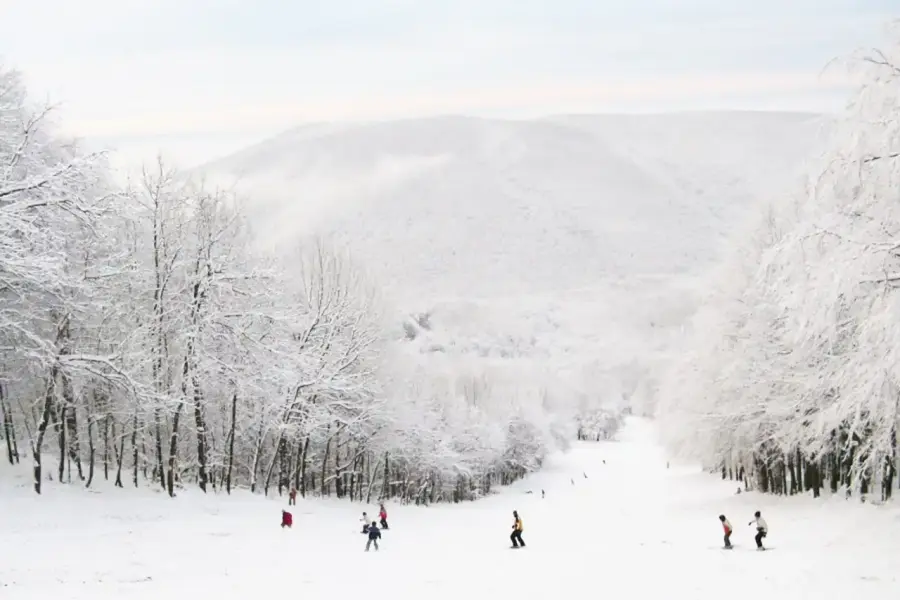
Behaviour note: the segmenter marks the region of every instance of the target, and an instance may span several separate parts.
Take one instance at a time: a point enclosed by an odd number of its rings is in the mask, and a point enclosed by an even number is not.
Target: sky
[[[829,60],[881,42],[886,23],[900,13],[898,0],[331,0],[0,0],[0,61],[23,72],[34,96],[61,104],[62,127],[97,144],[118,148],[121,161],[144,161],[160,151],[185,166],[199,164],[295,126],[309,122],[385,119],[457,114],[519,118],[574,112],[633,112],[716,109],[833,111],[841,108],[850,91],[840,73],[822,70]]]

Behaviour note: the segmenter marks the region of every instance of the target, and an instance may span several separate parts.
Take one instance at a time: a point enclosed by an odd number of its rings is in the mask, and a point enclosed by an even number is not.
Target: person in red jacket
[[[733,531],[732,527],[730,523],[724,515],[719,515],[719,519],[722,524],[724,532],[724,549],[730,549],[733,547],[730,541],[730,538]]]
[[[286,527],[291,528],[292,526],[292,514],[282,509],[282,517],[281,526],[282,528]]]
[[[380,510],[379,515],[381,527],[383,529],[389,529],[387,521],[387,513],[383,503],[380,503]]]

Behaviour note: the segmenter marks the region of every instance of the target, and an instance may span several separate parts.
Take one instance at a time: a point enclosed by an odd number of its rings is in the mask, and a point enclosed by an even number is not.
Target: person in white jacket
[[[765,550],[761,540],[767,536],[768,528],[767,523],[761,515],[760,511],[756,511],[754,514],[754,520],[748,523],[749,526],[755,523],[757,531],[755,538],[758,550]]]

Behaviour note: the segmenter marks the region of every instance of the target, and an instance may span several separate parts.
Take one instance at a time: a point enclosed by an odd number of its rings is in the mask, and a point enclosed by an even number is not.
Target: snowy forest
[[[889,498],[897,487],[898,427],[900,420],[900,214],[900,43],[884,51],[870,51],[842,64],[863,83],[844,114],[828,125],[829,141],[814,160],[800,189],[771,201],[751,232],[739,238],[693,322],[688,346],[659,390],[659,416],[670,449],[681,457],[697,460],[723,477],[741,481],[746,488],[779,494],[830,492],[878,502]]]
[[[226,493],[238,487],[273,495],[294,486],[301,495],[330,495],[355,500],[391,499],[420,503],[473,499],[538,467],[546,455],[580,436],[600,438],[596,407],[583,393],[576,404],[541,381],[470,366],[463,368],[413,352],[393,330],[400,324],[361,265],[343,249],[321,239],[300,242],[284,255],[259,251],[258,236],[245,214],[246,199],[171,169],[161,160],[129,185],[116,184],[103,154],[92,154],[56,133],[55,113],[29,99],[20,74],[5,67],[0,72],[0,409],[2,441],[9,463],[33,467],[33,488],[38,494],[47,480],[88,487],[103,479],[117,486],[150,486],[173,497],[185,486]]]
[[[550,366],[528,369],[423,350],[411,341],[416,337],[357,258],[327,239],[301,239],[287,252],[264,250],[245,207],[254,200],[158,162],[128,184],[118,183],[104,156],[58,134],[54,111],[31,100],[19,73],[0,65],[0,441],[9,463],[33,469],[33,488],[38,495],[47,480],[89,487],[102,480],[116,486],[152,487],[172,497],[187,486],[226,494],[237,488],[277,495],[294,486],[301,495],[427,503],[475,499],[540,467],[545,457],[574,440],[604,440],[619,426],[624,405],[612,409],[600,400],[608,383],[586,364],[575,385]],[[900,411],[900,37],[893,47],[861,54],[842,64],[862,83],[843,115],[823,122],[829,139],[797,187],[769,199],[750,228],[736,236],[688,329],[684,345],[653,379],[656,416],[670,455],[695,462],[750,489],[779,494],[831,492],[886,501],[899,486],[897,436]],[[427,318],[413,328],[428,329]]]

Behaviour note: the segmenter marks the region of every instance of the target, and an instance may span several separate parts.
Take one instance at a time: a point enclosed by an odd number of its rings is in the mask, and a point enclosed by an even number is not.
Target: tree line
[[[771,201],[751,231],[741,237],[710,292],[707,303],[694,319],[691,337],[682,356],[659,391],[659,417],[672,451],[697,460],[723,477],[742,481],[747,488],[779,494],[832,492],[886,501],[900,485],[897,475],[900,416],[900,212],[900,44],[896,29],[891,47],[853,56],[845,65],[861,84],[844,113],[827,124],[827,142],[810,164],[802,190]]]

